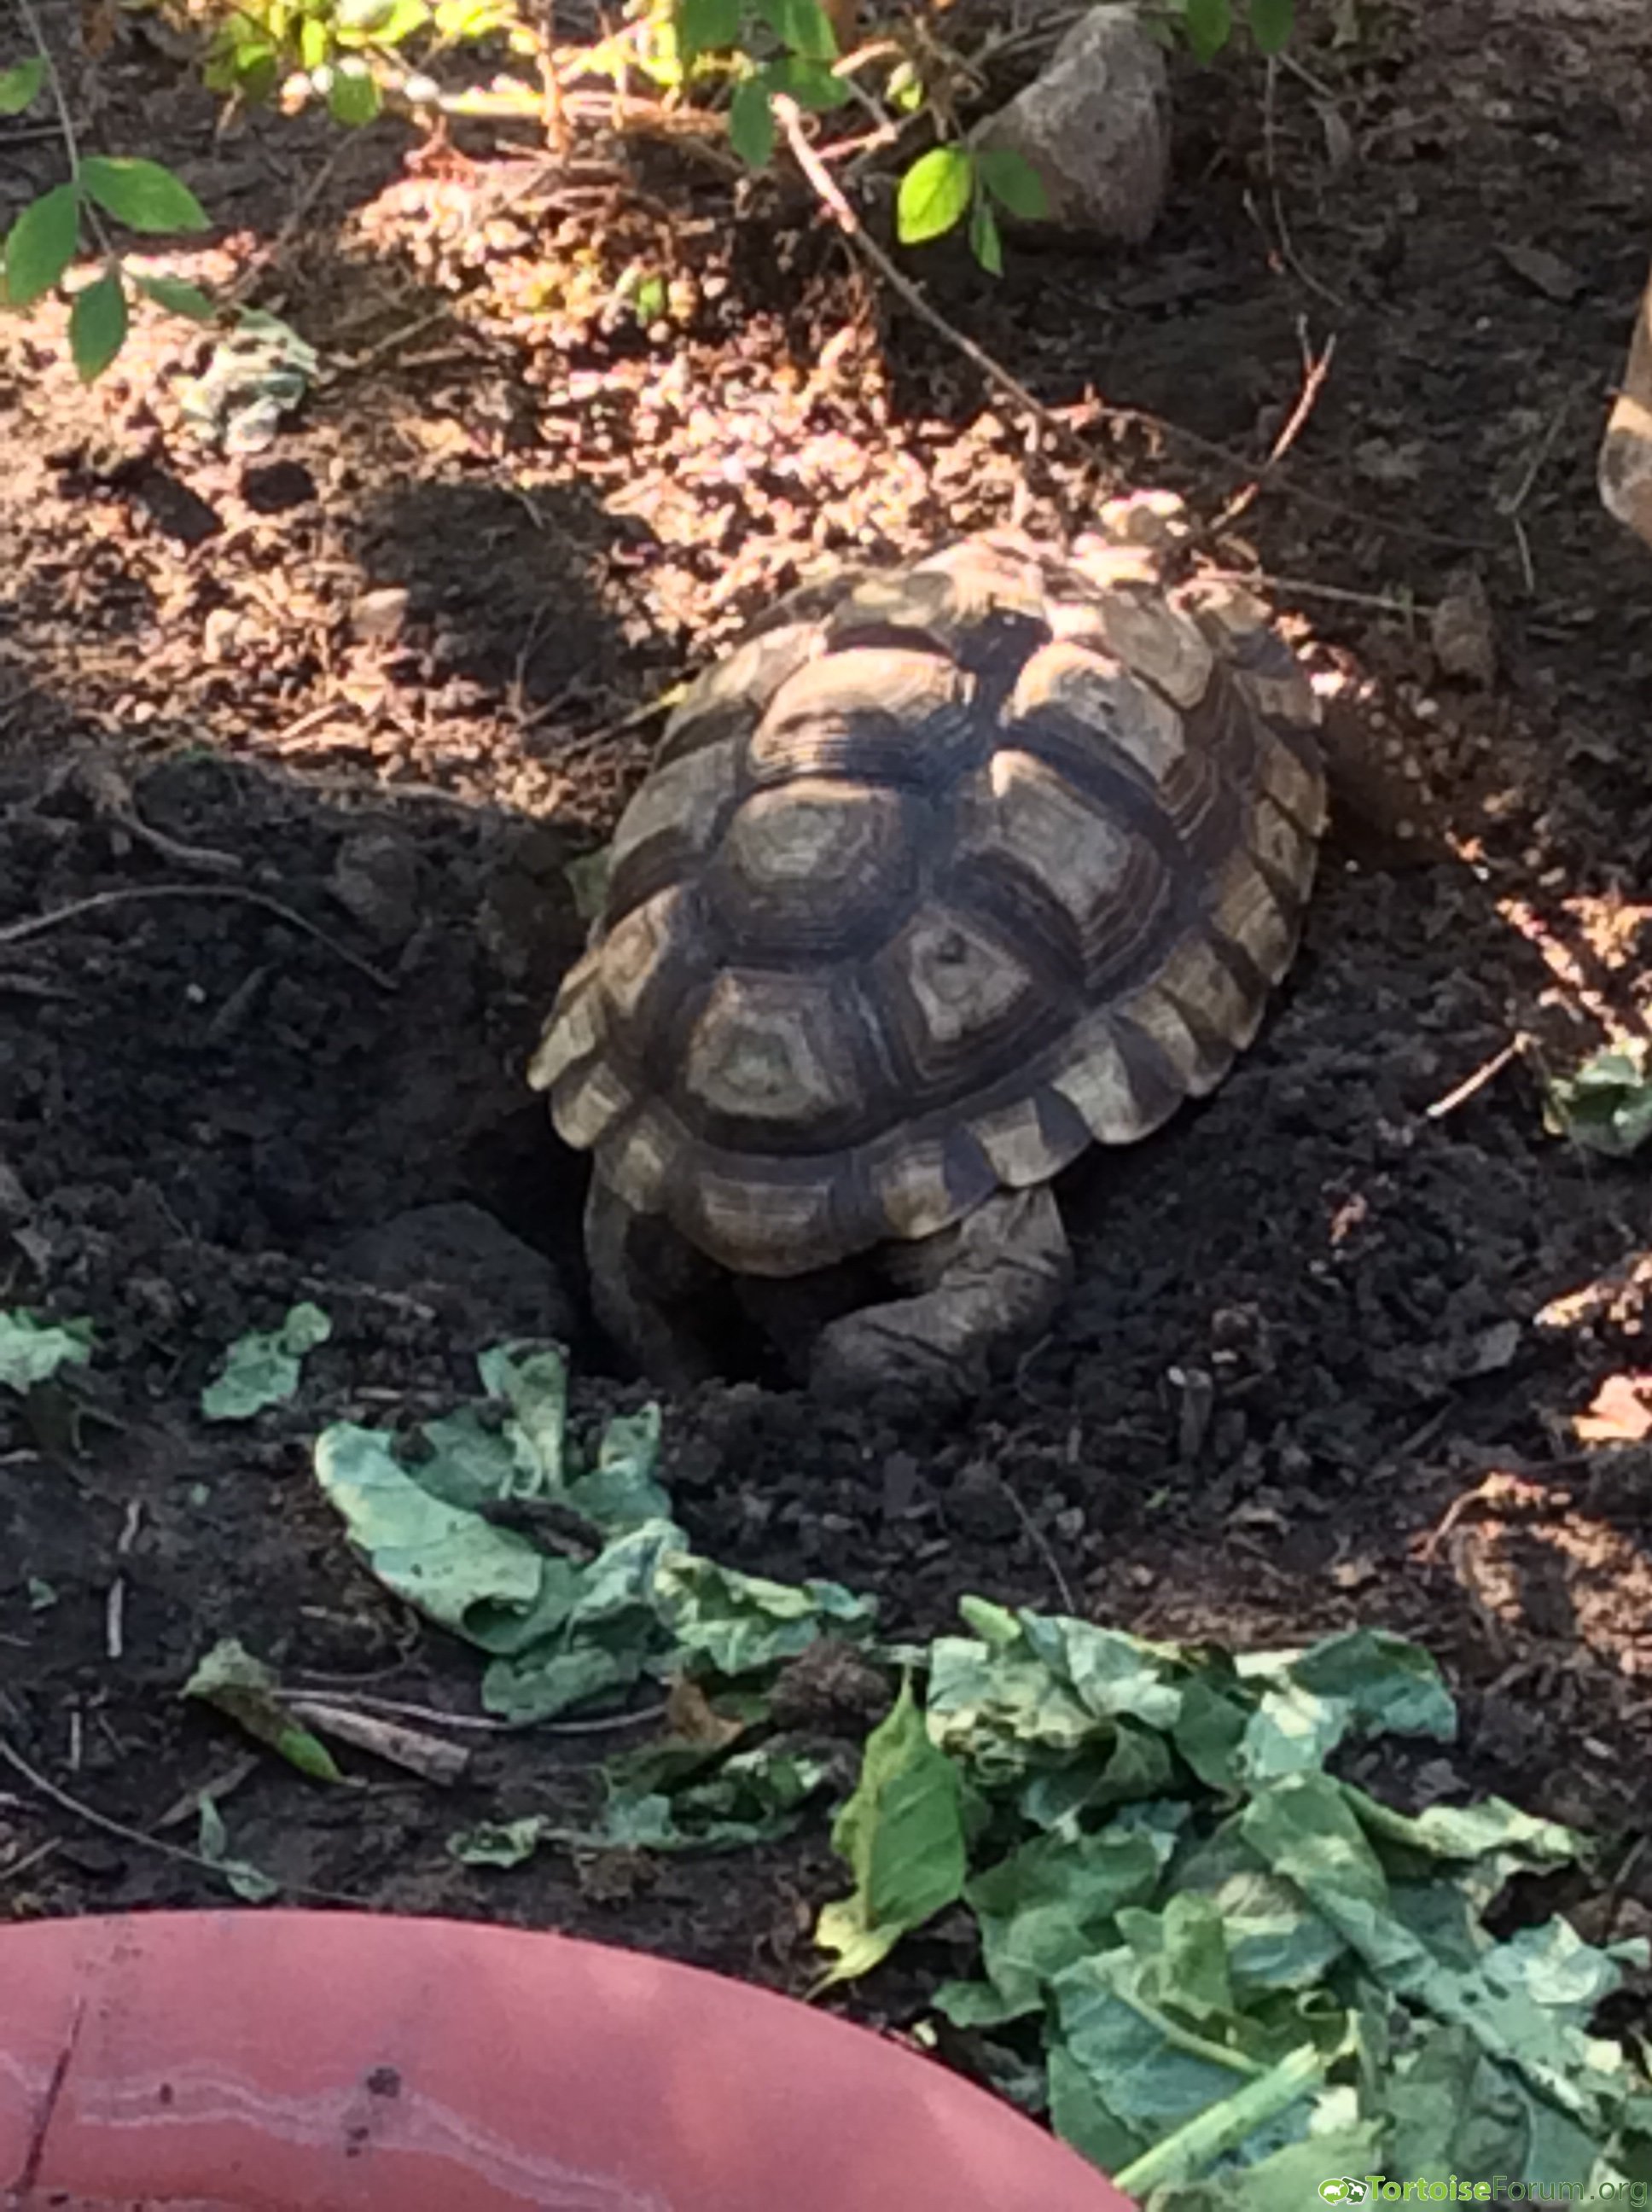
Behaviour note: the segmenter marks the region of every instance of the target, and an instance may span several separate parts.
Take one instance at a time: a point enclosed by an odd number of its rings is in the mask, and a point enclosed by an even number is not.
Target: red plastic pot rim
[[[229,1911],[58,1921],[0,1928],[0,2192],[5,2211],[236,2212],[255,2208],[337,2212],[1132,2212],[1127,2200],[1088,2165],[1012,2109],[950,2071],[864,2029],[764,1990],[646,1954],[486,1924],[349,1913]]]

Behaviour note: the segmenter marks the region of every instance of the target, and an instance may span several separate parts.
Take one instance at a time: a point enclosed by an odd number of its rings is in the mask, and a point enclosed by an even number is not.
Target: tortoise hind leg
[[[707,1346],[688,1316],[701,1307],[718,1271],[661,1217],[639,1214],[594,1174],[586,1205],[584,1227],[593,1310],[600,1326],[649,1380],[665,1389],[680,1392],[708,1379],[716,1371]]]
[[[926,1241],[886,1251],[885,1261],[915,1285],[916,1294],[862,1310],[827,1327],[815,1346],[810,1385],[822,1397],[853,1401],[871,1397],[924,1407],[957,1404],[983,1389],[994,1365],[1037,1337],[1058,1308],[1072,1282],[1072,1258],[1057,1202],[1048,1185],[999,1193],[954,1228]]]

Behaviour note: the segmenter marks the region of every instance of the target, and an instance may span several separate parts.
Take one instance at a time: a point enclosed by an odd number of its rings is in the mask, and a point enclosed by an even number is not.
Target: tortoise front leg
[[[593,1174],[585,1212],[584,1228],[593,1308],[599,1324],[648,1379],[665,1389],[681,1392],[708,1379],[715,1370],[704,1340],[688,1318],[715,1280],[716,1269],[661,1217],[640,1214]]]
[[[954,1228],[914,1245],[890,1249],[885,1261],[918,1285],[916,1294],[860,1310],[826,1328],[815,1346],[810,1385],[821,1396],[853,1402],[871,1396],[926,1408],[961,1402],[983,1389],[994,1366],[1037,1338],[1065,1297],[1072,1277],[1072,1256],[1056,1200],[1048,1185],[1027,1190],[999,1192]]]

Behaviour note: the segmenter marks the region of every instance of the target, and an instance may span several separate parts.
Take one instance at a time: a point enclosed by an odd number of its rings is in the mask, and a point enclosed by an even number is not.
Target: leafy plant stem
[[[1215,2043],[1177,2025],[1159,2009],[1144,2001],[1139,1995],[1119,1991],[1119,1999],[1176,2049],[1189,2056],[1247,2076],[1255,2077],[1260,2071],[1256,2063],[1229,2046]]]
[[[1325,2060],[1313,2044],[1299,2047],[1231,2097],[1197,2115],[1114,2175],[1117,2187],[1135,2200],[1144,2200],[1150,2190],[1206,2172],[1214,2160],[1262,2126],[1324,2077]]]
[[[78,182],[81,163],[77,136],[57,65],[46,38],[33,0],[17,0],[19,11],[31,40],[44,64],[72,178]],[[113,258],[113,246],[96,208],[84,199],[82,209],[95,240],[106,257]]]
[[[868,234],[853,209],[807,138],[797,104],[788,95],[776,94],[772,103],[774,115],[801,171],[821,202],[854,249],[865,257],[891,289],[1058,443],[1093,465],[1096,457],[1083,438],[964,332],[951,323]]]

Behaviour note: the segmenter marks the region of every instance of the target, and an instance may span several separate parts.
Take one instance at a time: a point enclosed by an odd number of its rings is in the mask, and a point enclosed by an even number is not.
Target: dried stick
[[[1096,457],[1085,441],[975,341],[945,318],[869,235],[854,210],[806,137],[797,104],[788,95],[776,94],[772,102],[774,114],[804,175],[846,238],[907,304],[1059,442],[1076,451],[1087,465],[1094,465]]]
[[[1308,422],[1334,358],[1337,339],[1334,334],[1328,338],[1322,352],[1315,358],[1303,332],[1304,376],[1297,400],[1254,480],[1222,510],[1211,526],[1214,535],[1232,524],[1249,508],[1297,441]]]
[[[95,894],[23,921],[0,927],[0,946],[22,942],[89,914],[129,903],[171,898],[223,899],[250,905],[269,913],[313,939],[386,993],[393,993],[399,988],[393,978],[347,948],[317,925],[271,896],[237,886],[214,884],[137,886]]]

